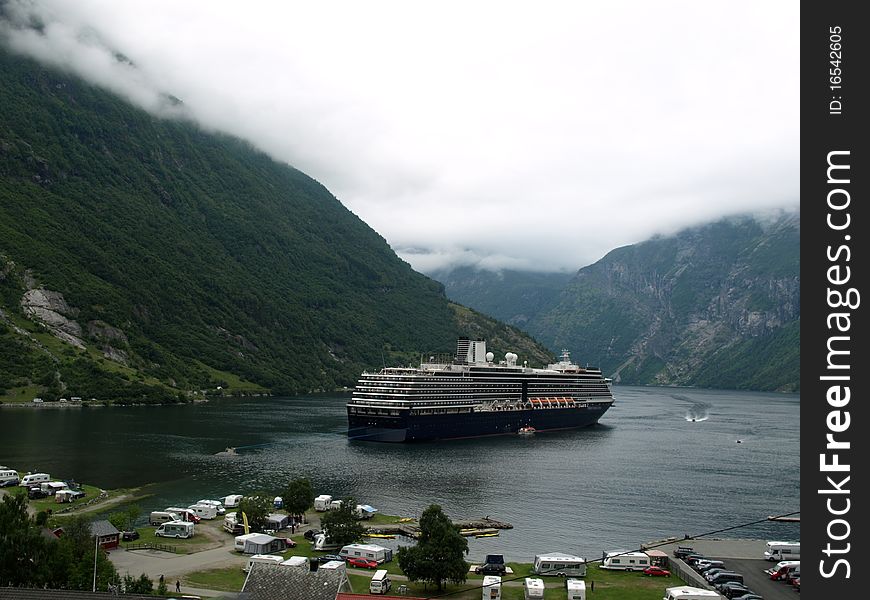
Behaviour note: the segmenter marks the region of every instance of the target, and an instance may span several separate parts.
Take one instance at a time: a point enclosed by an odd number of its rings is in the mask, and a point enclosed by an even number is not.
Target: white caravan
[[[263,563],[279,565],[285,560],[281,556],[275,555],[254,554],[249,559],[247,564],[242,571],[249,572],[254,564],[259,563]]]
[[[687,586],[679,586],[679,587],[666,588],[665,595],[662,600],[710,600],[712,599],[721,600],[721,596],[715,591]]]
[[[568,554],[554,552],[535,556],[532,572],[538,575],[545,576],[559,576],[582,577],[586,575],[587,566],[584,558]]]
[[[633,571],[637,570],[640,571],[650,566],[650,558],[646,553],[640,552],[632,552],[617,551],[606,553],[599,568],[604,569]]]
[[[586,600],[586,587],[584,581],[577,579],[567,579],[566,582],[567,596],[567,600]]]
[[[317,511],[322,512],[326,511],[330,509],[330,504],[332,501],[332,495],[320,495],[315,498],[314,503],[314,509]]]
[[[345,560],[349,558],[364,558],[369,560],[373,560],[380,564],[391,561],[394,554],[391,549],[377,545],[369,544],[350,544],[343,547],[339,553]]]
[[[488,575],[483,578],[482,595],[482,600],[501,600],[501,576]]]
[[[524,600],[542,600],[544,597],[544,590],[545,588],[543,580],[536,578],[525,578],[523,588]]]

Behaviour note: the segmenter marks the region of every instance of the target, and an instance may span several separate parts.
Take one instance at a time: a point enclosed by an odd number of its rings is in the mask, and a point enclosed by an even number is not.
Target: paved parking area
[[[691,540],[679,540],[655,548],[667,553],[670,558],[677,545],[690,546],[703,555],[723,561],[728,569],[741,573],[744,577],[744,584],[766,600],[800,600],[800,595],[789,583],[777,581],[772,581],[764,571],[776,564],[762,559],[766,541],[760,540],[725,539],[695,539]]]
[[[788,583],[779,581],[772,581],[764,570],[776,564],[764,560],[750,559],[724,559],[728,568],[741,573],[744,577],[744,584],[755,592],[763,596],[765,600],[800,600],[800,594],[796,592],[793,586]]]

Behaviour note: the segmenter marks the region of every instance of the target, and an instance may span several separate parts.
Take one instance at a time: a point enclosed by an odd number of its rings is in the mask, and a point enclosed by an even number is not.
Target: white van
[[[263,563],[280,565],[284,560],[281,556],[275,555],[254,554],[249,559],[247,566],[243,567],[243,571],[248,572],[251,570],[253,564],[258,563]]]
[[[202,499],[198,500],[196,504],[207,505],[213,506],[215,508],[217,515],[221,516],[225,514],[226,510],[222,502],[215,500]]]
[[[149,520],[150,525],[157,526],[168,522],[181,520],[178,514],[164,511],[154,511],[150,513]]]
[[[195,523],[199,522],[200,518],[193,511],[189,509],[177,507],[166,507],[165,512],[169,513],[173,513],[180,517],[176,520],[180,520],[189,521]]]
[[[544,555],[536,555],[534,560],[532,572],[538,575],[547,576],[560,576],[583,577],[586,575],[587,566],[584,558],[572,555],[560,553],[549,553]]]
[[[798,560],[800,557],[800,542],[787,542],[767,541],[764,553],[764,558],[769,561]]]
[[[386,594],[390,590],[392,582],[388,576],[388,572],[384,568],[376,571],[371,580],[369,588],[369,594]]]
[[[679,587],[666,588],[665,595],[662,600],[709,600],[714,599],[721,600],[721,596],[715,591],[687,586],[679,586]]]
[[[494,575],[488,575],[483,578],[482,595],[482,600],[501,600],[501,577]]]
[[[20,480],[17,471],[13,470],[0,470],[0,487],[15,486],[19,484]]]
[[[187,538],[193,537],[194,533],[194,523],[183,521],[169,521],[160,525],[155,532],[155,536],[162,537]]]
[[[523,588],[524,600],[542,600],[544,597],[544,591],[545,587],[543,582],[544,581],[538,578],[525,578]]]
[[[215,507],[211,505],[203,504],[193,504],[188,507],[189,510],[193,511],[193,513],[201,519],[215,519],[217,516],[217,511]]]
[[[567,596],[567,600],[586,600],[586,589],[584,581],[577,579],[567,579],[566,582]]]
[[[51,481],[50,475],[45,473],[32,473],[24,476],[21,480],[19,485],[23,487],[29,487]]]

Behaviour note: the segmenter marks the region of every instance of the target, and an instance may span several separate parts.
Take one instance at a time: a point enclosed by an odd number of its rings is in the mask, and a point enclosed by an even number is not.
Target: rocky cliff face
[[[765,224],[750,218],[725,221],[685,231],[677,235],[614,250],[597,263],[581,270],[559,295],[553,307],[535,316],[524,328],[550,347],[578,348],[589,361],[598,363],[619,382],[793,390],[798,388],[800,295],[799,258],[799,215],[793,214]]]

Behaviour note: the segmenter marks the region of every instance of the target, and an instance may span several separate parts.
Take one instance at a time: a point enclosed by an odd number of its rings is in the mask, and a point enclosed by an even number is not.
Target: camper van
[[[224,506],[221,501],[213,500],[202,499],[198,500],[196,504],[213,506],[215,508],[217,515],[222,516],[225,514],[226,510]]]
[[[237,494],[227,495],[227,496],[223,498],[223,506],[226,508],[237,508],[243,497],[244,496]]]
[[[545,576],[560,576],[583,577],[586,575],[586,562],[584,558],[572,555],[560,553],[549,553],[544,555],[536,555],[534,561],[532,572],[538,575]]]
[[[160,525],[155,532],[155,536],[162,537],[187,538],[193,537],[194,533],[194,523],[183,521],[169,521]]]
[[[798,560],[800,557],[800,542],[784,542],[768,541],[764,553],[764,558],[769,561]]]
[[[584,581],[577,579],[567,579],[566,582],[567,596],[567,600],[586,600],[586,590]]]
[[[770,579],[775,580],[786,580],[791,571],[800,566],[800,561],[781,561],[772,568],[765,571],[765,573],[769,575]]]
[[[40,485],[45,482],[49,482],[51,479],[50,475],[45,473],[32,473],[24,476],[21,480],[19,485],[23,487],[29,487],[37,485]]]
[[[373,560],[380,564],[392,561],[393,550],[378,545],[368,544],[350,544],[341,548],[339,555],[346,560],[349,558],[364,558],[369,560]]]
[[[369,594],[385,594],[389,592],[392,583],[388,575],[388,571],[384,569],[381,569],[376,571],[371,580],[369,588]]]
[[[545,587],[543,582],[544,581],[538,578],[524,578],[523,590],[524,600],[542,600],[544,597],[544,591]]]
[[[308,570],[309,569],[310,559],[304,556],[291,556],[279,564],[282,566],[285,566],[301,568]]]
[[[169,507],[165,509],[165,513],[166,512],[177,514],[180,520],[196,523],[200,522],[200,517],[195,514],[192,510],[184,508],[174,507]]]
[[[488,575],[483,578],[482,593],[482,600],[501,600],[501,577],[496,575]]]
[[[340,500],[333,500],[329,503],[328,508],[328,510],[340,510],[342,505],[342,501]]]
[[[225,514],[223,527],[225,531],[236,536],[244,533],[244,527],[240,520],[237,512],[230,512]]]
[[[603,557],[602,562],[599,568],[604,569],[635,571],[641,571],[651,565],[648,554],[641,552],[631,552],[617,551],[606,553]]]
[[[264,554],[254,554],[249,559],[248,563],[243,569],[244,572],[249,572],[255,563],[264,563],[280,565],[284,560],[281,556]]]
[[[19,484],[20,480],[17,471],[13,470],[0,470],[0,487],[15,486]]]
[[[314,503],[314,509],[317,511],[322,512],[330,510],[330,505],[332,501],[332,495],[320,495],[315,498]]]
[[[193,513],[201,519],[205,519],[209,520],[217,517],[217,511],[215,507],[211,505],[205,504],[193,504],[188,507],[189,510],[193,511]]]
[[[662,600],[713,600],[711,599],[721,600],[721,596],[715,591],[687,586],[666,588],[665,595]]]
[[[165,511],[154,511],[150,513],[149,520],[150,525],[155,526],[161,525],[161,524],[173,521],[180,521],[181,519],[178,514]]]

